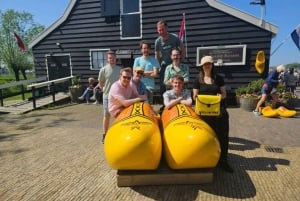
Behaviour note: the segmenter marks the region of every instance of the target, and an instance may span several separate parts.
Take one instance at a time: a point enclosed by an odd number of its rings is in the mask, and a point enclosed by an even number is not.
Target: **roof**
[[[279,30],[278,26],[272,24],[263,20],[264,19],[259,18],[248,13],[242,11],[224,3],[222,3],[217,0],[206,0],[206,1],[210,6],[220,10],[231,15],[243,20],[252,24],[268,31],[272,33],[273,37],[275,37]]]
[[[70,2],[67,7],[63,15],[51,25],[42,32],[34,39],[30,42],[28,46],[30,50],[32,48],[37,44],[49,34],[53,31],[60,25],[65,21],[66,21],[70,13],[77,1],[78,0],[70,0]]]
[[[206,0],[207,3],[212,7],[222,11],[228,14],[236,17],[252,24],[268,31],[272,33],[273,37],[278,33],[279,28],[276,26],[250,14],[242,11],[223,3],[218,1],[219,0]],[[77,1],[78,0],[70,0],[70,2],[67,7],[64,13],[60,18],[47,28],[33,40],[29,43],[29,48],[31,49],[49,34],[65,21],[66,21],[70,13]]]

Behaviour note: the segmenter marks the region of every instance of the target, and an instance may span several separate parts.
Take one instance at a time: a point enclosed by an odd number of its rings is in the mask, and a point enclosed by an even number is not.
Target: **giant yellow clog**
[[[280,106],[280,107],[276,109],[276,110],[279,116],[280,115],[282,117],[288,117],[286,118],[293,117],[295,116],[297,112],[294,110],[290,110],[284,107],[285,106]]]
[[[215,133],[211,127],[205,122],[199,119],[198,115],[194,111],[193,109],[189,107],[182,104],[178,104],[170,109],[165,109],[162,114],[161,117],[162,122],[164,131],[163,135],[164,155],[166,159],[168,166],[173,169],[181,169],[204,168],[211,168],[216,166],[220,156],[220,145]]]
[[[258,51],[256,58],[255,66],[256,70],[259,74],[262,74],[264,72],[265,66],[265,56],[264,51]]]
[[[107,161],[112,168],[118,170],[153,170],[158,168],[161,157],[162,147],[161,136],[157,117],[154,113],[150,105],[146,103],[136,103],[126,108],[118,115],[113,124],[109,129],[106,135],[104,146],[105,156]]]
[[[278,113],[276,109],[275,111],[271,106],[268,106],[261,108],[261,114],[265,117],[271,117],[269,118],[274,117],[278,117]]]

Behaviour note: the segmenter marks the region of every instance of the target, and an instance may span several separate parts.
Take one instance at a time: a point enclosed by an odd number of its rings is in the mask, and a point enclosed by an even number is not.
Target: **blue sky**
[[[300,63],[300,52],[295,45],[290,37],[290,34],[300,22],[300,14],[299,10],[300,6],[300,0],[266,0],[266,13],[264,17],[265,20],[279,27],[279,31],[276,37],[272,40],[271,51],[270,66],[276,66],[280,64],[286,64],[296,62]],[[53,23],[61,16],[62,16],[70,1],[71,0],[0,0],[0,10],[3,12],[8,9],[13,9],[20,12],[24,11],[32,14],[36,22],[47,27]],[[250,2],[256,0],[219,0],[228,5],[260,18],[261,14],[261,7],[258,5],[250,5]]]

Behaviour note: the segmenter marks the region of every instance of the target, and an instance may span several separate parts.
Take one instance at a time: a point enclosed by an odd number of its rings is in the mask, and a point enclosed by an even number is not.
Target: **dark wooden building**
[[[110,49],[117,51],[118,63],[123,66],[131,66],[135,57],[140,56],[139,42],[143,39],[153,42],[152,50],[157,37],[156,24],[158,20],[163,19],[168,22],[169,32],[178,34],[183,14],[185,13],[186,26],[187,58],[185,62],[190,65],[191,81],[195,79],[199,69],[197,63],[202,54],[212,54],[216,60],[216,65],[219,73],[223,75],[229,90],[264,76],[268,70],[271,41],[278,31],[278,27],[246,13],[214,0],[161,0],[157,1],[149,0],[71,0],[62,16],[29,44],[34,54],[36,76],[48,76],[49,80],[55,79],[71,75],[80,76],[84,82],[91,76],[97,78],[99,70],[106,62],[105,52]],[[266,67],[264,75],[257,74],[254,66],[256,55],[259,50],[264,50],[266,57]]]

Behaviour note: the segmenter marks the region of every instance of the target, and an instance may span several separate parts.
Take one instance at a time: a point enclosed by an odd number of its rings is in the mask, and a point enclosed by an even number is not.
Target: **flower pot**
[[[287,100],[287,104],[288,108],[293,109],[296,107],[297,103],[297,100],[299,99],[294,98],[293,99],[289,99]]]
[[[253,111],[256,107],[257,104],[259,100],[259,98],[247,97],[240,97],[240,108],[241,108],[246,111]]]
[[[70,94],[71,102],[72,102],[78,103],[83,102],[77,98],[81,96],[83,92],[83,88],[80,86],[78,86],[74,87],[72,86],[68,89],[70,90]]]

